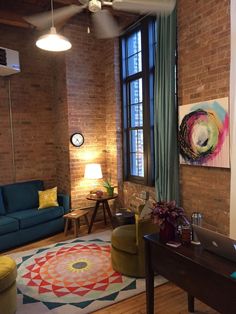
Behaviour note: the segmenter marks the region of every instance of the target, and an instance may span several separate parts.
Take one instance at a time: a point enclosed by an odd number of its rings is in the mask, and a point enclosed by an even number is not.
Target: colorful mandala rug
[[[18,268],[17,286],[18,290],[18,301],[17,314],[66,314],[89,313],[140,293],[145,290],[145,281],[142,279],[137,279],[124,276],[112,269],[110,255],[110,242],[97,234],[96,238],[92,239],[88,237],[79,238],[74,240],[58,243],[54,245],[14,255]],[[165,278],[157,277],[157,285],[166,282]]]

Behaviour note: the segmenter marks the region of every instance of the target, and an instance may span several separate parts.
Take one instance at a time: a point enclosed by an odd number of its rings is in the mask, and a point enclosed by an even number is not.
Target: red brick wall
[[[70,159],[71,198],[72,203],[72,207],[85,207],[95,205],[91,202],[86,200],[86,195],[92,189],[101,185],[102,180],[97,181],[84,179],[84,170],[87,163],[101,163],[104,177],[106,176],[106,112],[105,93],[106,89],[104,64],[105,60],[104,55],[104,41],[97,40],[92,33],[87,35],[88,17],[81,14],[80,19],[76,19],[66,26],[65,33],[71,40],[72,44],[72,48],[66,55],[66,74],[67,96],[69,120],[69,135],[75,132],[81,132],[84,136],[85,142],[83,146],[79,148],[70,145],[69,149]]]
[[[56,161],[56,180],[59,191],[70,195],[70,171],[69,148],[69,116],[67,102],[66,70],[66,66],[65,57],[66,53],[61,53],[56,55],[54,62],[54,103],[53,103],[55,119],[54,128],[55,139]]]
[[[76,19],[66,26],[65,33],[71,40],[73,48],[66,53],[54,54],[42,51],[34,47],[34,37],[29,30],[9,28],[6,37],[9,41],[3,44],[7,47],[19,50],[22,67],[22,73],[12,79],[20,79],[21,84],[15,86],[14,93],[17,89],[18,107],[13,113],[15,117],[14,127],[22,124],[28,130],[16,132],[15,136],[24,135],[25,144],[17,155],[17,167],[19,164],[16,181],[40,178],[46,180],[48,184],[56,184],[61,192],[66,192],[71,194],[72,207],[86,207],[94,204],[86,200],[86,195],[93,187],[93,183],[100,187],[103,181],[93,182],[84,179],[84,172],[85,164],[89,162],[101,162],[104,178],[108,178],[111,174],[112,184],[118,185],[117,180],[122,178],[121,163],[121,111],[119,91],[119,75],[118,40],[98,40],[91,34],[87,35],[87,17],[80,15],[80,21]],[[6,131],[0,137],[3,150],[0,156],[3,179],[1,183],[13,182],[9,125],[7,110],[2,110],[2,117],[5,117],[1,127]],[[71,134],[78,131],[84,134],[85,144],[80,148],[73,147],[69,141]],[[7,100],[6,82],[2,79],[1,86],[1,107]],[[29,139],[35,137],[34,133],[41,134],[42,145],[38,146],[40,142],[37,138],[35,145]],[[19,103],[20,95],[27,95],[28,99]],[[33,163],[40,157],[43,161],[38,161],[38,166]],[[27,169],[21,166],[20,161],[26,165]],[[23,119],[23,112],[29,119]],[[18,159],[20,153],[22,154],[22,160]],[[40,111],[44,106],[46,102],[45,110]],[[11,45],[14,37],[15,45]],[[119,151],[119,155],[117,159],[117,151]],[[15,115],[18,109],[19,114]]]
[[[0,77],[0,184],[10,183],[14,181],[22,181],[32,179],[41,179],[45,181],[47,186],[55,185],[56,181],[55,153],[54,138],[54,117],[52,103],[52,88],[51,63],[52,57],[46,53],[41,51],[35,47],[35,36],[32,31],[11,27],[1,25],[0,30],[1,46],[19,51],[20,60],[22,72],[8,78]],[[13,116],[15,163],[15,172],[12,166],[12,159],[11,138],[8,107],[8,79],[10,79],[11,85],[12,110]]]
[[[14,175],[14,173],[12,167],[11,141],[11,136],[9,124],[9,119],[8,96],[8,83],[7,81],[0,78],[0,179],[1,183],[5,183],[12,182]]]
[[[122,185],[123,176],[122,165],[122,139],[121,116],[121,108],[120,85],[120,75],[119,52],[119,39],[113,40],[107,40],[104,46],[105,74],[105,84],[106,88],[105,92],[106,114],[106,158],[107,176],[111,178],[111,182],[116,186],[119,193],[121,203],[122,197],[123,192]]]
[[[230,45],[230,26],[229,1],[215,0],[179,0],[178,5],[178,23],[179,89],[179,105],[184,105],[197,102],[229,96]],[[230,186],[230,169],[187,166],[181,166],[181,194],[183,206],[189,214],[195,210],[202,212],[204,216],[204,220],[207,225],[223,233],[228,234],[229,230],[229,208]]]
[[[69,135],[78,131],[84,134],[85,142],[81,148],[75,148],[71,144],[69,148],[70,162],[71,195],[72,207],[83,207],[92,206],[95,204],[86,200],[86,194],[92,189],[94,183],[98,187],[102,187],[102,179],[96,182],[92,182],[84,179],[84,170],[87,163],[95,162],[102,164],[103,179],[109,178],[114,185],[119,187],[119,193],[122,194],[122,168],[121,111],[120,94],[119,71],[119,40],[99,40],[94,36],[93,29],[88,36],[87,31],[88,21],[87,17],[81,14],[79,20],[75,18],[72,22],[65,27],[65,33],[71,40],[72,44],[72,48],[66,55],[66,78],[67,94]]]

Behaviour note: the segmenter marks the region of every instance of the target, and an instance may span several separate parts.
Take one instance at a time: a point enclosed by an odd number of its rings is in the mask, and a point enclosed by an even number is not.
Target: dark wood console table
[[[182,246],[178,248],[173,248],[161,243],[158,234],[144,236],[145,242],[146,266],[146,288],[147,314],[154,314],[154,271],[177,285],[188,293],[188,308],[189,312],[194,312],[194,296],[198,299],[221,313],[232,314],[236,314],[236,280],[231,278],[230,274],[236,271],[236,264],[223,258],[206,251],[200,246],[191,245],[187,246]],[[158,314],[158,300],[156,311]]]

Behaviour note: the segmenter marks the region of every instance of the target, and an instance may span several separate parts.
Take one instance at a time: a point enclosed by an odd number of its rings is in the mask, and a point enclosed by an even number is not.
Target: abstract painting
[[[180,162],[184,164],[204,166],[215,167],[229,168],[229,125],[228,102],[228,98],[222,98],[209,101],[181,106],[179,108],[179,136],[180,158]]]

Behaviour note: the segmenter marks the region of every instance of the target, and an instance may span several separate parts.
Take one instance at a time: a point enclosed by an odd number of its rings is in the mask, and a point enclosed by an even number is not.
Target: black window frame
[[[155,66],[156,28],[156,18],[152,17],[146,17],[132,27],[131,26],[120,39],[120,47],[121,91],[122,107],[123,151],[124,180],[148,186],[154,186],[154,175],[155,171],[154,160],[154,116],[153,112],[154,104],[154,84]],[[128,92],[130,83],[138,78],[142,78],[143,82],[143,140],[144,148],[143,146],[144,158],[144,177],[131,175],[130,163],[130,147],[129,132],[132,128],[128,126],[129,116],[129,97]],[[127,47],[127,41],[130,36],[140,30],[141,32],[142,71],[131,75],[124,75],[124,54],[127,62],[127,55],[126,51]],[[152,103],[150,95],[152,91]]]

